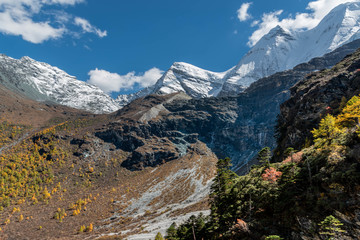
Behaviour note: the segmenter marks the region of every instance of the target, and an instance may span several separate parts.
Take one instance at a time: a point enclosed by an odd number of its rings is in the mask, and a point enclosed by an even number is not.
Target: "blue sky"
[[[15,58],[26,56],[58,67],[81,80],[93,82],[113,95],[118,94],[113,92],[129,93],[152,83],[175,62],[187,62],[208,70],[222,72],[234,66],[256,41],[272,27],[277,24],[294,31],[313,27],[331,7],[347,1],[339,0],[291,0],[277,0],[273,1],[261,0],[246,1],[232,0],[185,0],[181,1],[157,0],[108,0],[104,1],[94,0],[0,0],[0,52]]]

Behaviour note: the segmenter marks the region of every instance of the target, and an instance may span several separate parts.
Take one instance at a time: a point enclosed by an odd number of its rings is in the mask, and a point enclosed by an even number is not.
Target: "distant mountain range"
[[[4,55],[0,55],[0,83],[11,90],[26,96],[27,97],[34,100],[44,102],[50,102],[85,110],[96,113],[102,113],[113,112],[119,109],[119,105],[109,96],[96,86],[91,85],[79,80],[56,67],[54,67],[46,63],[36,61],[28,57],[24,57],[18,60]]]
[[[120,95],[117,100],[120,105],[124,105],[130,101],[154,93],[165,94],[182,91],[194,98],[210,97],[217,96],[234,96],[243,91],[252,83],[259,79],[266,77],[278,72],[290,69],[301,63],[307,62],[313,58],[322,56],[349,42],[360,38],[360,3],[345,3],[335,8],[314,28],[310,30],[292,33],[278,26],[272,29],[269,33],[262,37],[250,51],[242,58],[238,64],[226,72],[218,73],[207,71],[186,63],[174,63],[170,68],[154,85],[144,89],[134,94],[126,95]]]
[[[39,101],[48,101],[96,113],[107,113],[116,111],[135,99],[152,94],[167,94],[177,92],[183,92],[195,99],[207,97],[228,96],[235,96],[247,89],[252,83],[262,78],[284,70],[291,69],[297,65],[306,62],[315,57],[319,57],[334,50],[347,43],[360,38],[360,3],[346,3],[335,8],[314,28],[310,30],[297,32],[290,32],[278,26],[273,29],[259,40],[255,46],[244,56],[236,66],[222,73],[216,73],[199,68],[187,63],[175,62],[156,83],[135,93],[127,95],[120,95],[114,100],[97,87],[91,85],[79,80],[57,68],[45,63],[38,62],[28,57],[24,57],[19,60],[13,59],[4,55],[0,55],[0,82],[11,90],[19,92],[32,99]]]

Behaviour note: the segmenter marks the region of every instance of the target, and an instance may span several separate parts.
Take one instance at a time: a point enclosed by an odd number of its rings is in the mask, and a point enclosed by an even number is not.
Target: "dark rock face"
[[[167,125],[167,123],[163,124],[159,121],[152,121],[146,124],[140,122],[124,125],[123,122],[112,123],[108,130],[96,132],[96,136],[102,139],[106,142],[113,143],[118,148],[124,151],[131,153],[127,160],[123,162],[122,166],[132,170],[139,170],[149,166],[154,167],[168,161],[176,159],[186,154],[188,147],[198,141],[198,134],[188,134],[180,132],[176,129],[177,125],[173,123]]]
[[[305,77],[309,73],[319,69],[324,69],[333,66],[340,61],[348,54],[353,53],[360,45],[360,41],[357,40],[319,58],[313,59],[307,63],[301,64],[297,66],[292,70],[277,73],[269,77],[261,79],[254,83],[242,94],[237,97],[231,98],[215,98],[195,100],[191,100],[183,103],[175,102],[170,106],[166,105],[167,109],[173,113],[187,112],[187,119],[190,114],[194,118],[198,119],[206,113],[210,115],[203,120],[199,121],[202,124],[196,124],[196,128],[190,130],[199,133],[200,139],[206,143],[220,158],[230,156],[234,163],[235,169],[243,165],[254,157],[260,149],[266,146],[273,148],[276,146],[275,133],[276,120],[280,110],[280,104],[287,100],[290,96],[290,88]]]
[[[298,65],[294,69],[278,73],[266,78],[261,79],[254,83],[243,93],[235,97],[228,97],[195,99],[179,98],[171,100],[176,94],[165,96],[152,95],[136,100],[113,115],[114,121],[106,126],[104,130],[99,131],[96,135],[105,141],[113,143],[118,148],[131,153],[129,157],[122,165],[128,168],[134,170],[149,166],[155,166],[165,161],[170,161],[183,155],[192,144],[199,140],[205,143],[219,158],[230,157],[233,162],[235,171],[245,166],[247,162],[253,158],[261,148],[268,146],[272,148],[276,147],[275,134],[276,119],[280,111],[280,105],[290,97],[290,88],[311,72],[333,66],[348,54],[354,52],[360,45],[360,40],[351,43],[328,54],[321,58],[314,59],[307,63]],[[155,145],[158,149],[150,148]],[[145,120],[144,116],[151,116]]]
[[[351,97],[360,93],[360,62],[360,49],[353,54],[348,56],[342,61],[329,70],[325,70],[309,75],[305,79],[294,86],[291,90],[291,98],[281,105],[281,115],[279,119],[279,131],[280,133],[277,152],[280,152],[289,147],[299,149],[305,145],[305,143],[311,141],[312,137],[310,131],[319,124],[320,120],[327,114],[338,114],[339,108],[342,99],[350,99]]]
[[[115,147],[124,151],[132,152],[133,151],[139,147],[143,146],[145,144],[142,139],[141,139],[135,135],[129,134],[129,132],[125,131],[122,130],[124,129],[114,130],[116,129],[112,129],[102,132],[98,132],[97,131],[96,136],[102,139],[106,142],[114,143]]]
[[[148,166],[154,167],[169,161],[177,159],[181,156],[178,150],[171,142],[162,140],[160,144],[149,146],[140,147],[133,151],[130,157],[122,163],[122,166],[132,170],[136,170],[141,169]]]
[[[70,142],[70,144],[74,145],[78,145],[80,147],[84,144],[89,144],[90,142],[83,139],[73,138]]]

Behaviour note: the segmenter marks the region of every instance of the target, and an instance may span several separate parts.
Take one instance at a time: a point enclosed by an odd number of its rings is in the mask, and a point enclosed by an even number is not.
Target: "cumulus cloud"
[[[20,36],[25,40],[37,44],[50,39],[56,39],[61,37],[66,33],[70,33],[66,25],[73,16],[64,12],[63,17],[55,16],[51,14],[52,10],[47,7],[45,11],[43,7],[53,5],[59,7],[72,6],[86,1],[84,0],[0,0],[0,32],[4,34]],[[106,31],[102,31],[88,23],[88,27],[93,31],[88,31],[96,34],[102,37],[106,35]],[[35,21],[35,16],[38,20],[39,18],[44,20]],[[85,30],[81,24],[81,27],[83,31]],[[52,15],[52,19],[48,17]]]
[[[285,29],[290,31],[294,31],[305,30],[313,28],[319,24],[319,23],[332,9],[341,4],[349,2],[359,2],[359,0],[317,0],[309,2],[309,3],[306,9],[308,12],[297,13],[294,17],[290,16],[281,19],[281,15],[284,10],[280,10],[268,13],[264,13],[261,20],[256,20],[259,22],[253,22],[252,26],[256,26],[258,27],[249,38],[248,46],[254,46],[260,38],[269,32],[270,30],[278,25]]]
[[[251,4],[253,3],[250,2],[246,2],[248,3],[243,3],[239,9],[237,11],[237,15],[238,19],[242,22],[243,21],[245,21],[251,18],[252,17],[248,12],[248,10]]]
[[[0,31],[5,34],[21,36],[25,40],[34,43],[41,43],[46,40],[50,39],[54,39],[58,38],[62,36],[65,30],[64,28],[55,28],[50,26],[48,22],[41,22],[37,23],[32,21],[30,18],[26,18],[19,21],[15,19],[8,13],[0,13]]]
[[[61,4],[76,5],[74,4],[85,2],[85,0],[48,0],[47,2],[55,4]]]
[[[91,70],[88,74],[90,77],[87,83],[97,86],[107,93],[115,92],[119,92],[121,90],[125,90],[132,89],[136,83],[142,87],[146,87],[152,85],[161,77],[164,72],[157,68],[152,68],[141,75],[138,75],[134,72],[130,72],[125,75],[120,75],[116,73],[112,73],[105,70],[97,69]]]
[[[75,20],[75,25],[80,26],[84,32],[91,33],[93,33],[97,35],[102,38],[103,37],[107,36],[107,30],[103,31],[90,24],[88,20],[78,17],[76,17]]]

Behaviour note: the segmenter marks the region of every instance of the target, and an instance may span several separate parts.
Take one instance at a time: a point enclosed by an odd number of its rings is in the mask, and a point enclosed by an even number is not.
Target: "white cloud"
[[[0,13],[0,31],[5,34],[21,36],[25,40],[34,43],[40,43],[46,40],[51,39],[55,39],[61,37],[66,30],[63,28],[55,28],[51,26],[46,22],[34,23],[30,18],[26,18],[19,21],[15,20],[9,13]]]
[[[59,7],[72,6],[86,1],[84,0],[0,0],[0,32],[4,34],[20,36],[25,40],[37,44],[52,39],[56,39],[61,37],[66,33],[70,32],[66,26],[66,25],[73,16],[64,12],[61,17],[51,14],[52,9],[48,8],[44,9],[44,6],[56,5]],[[106,31],[102,31],[90,25],[92,28],[94,33],[102,37]],[[38,20],[41,16],[45,20],[35,21],[35,16]]]
[[[256,20],[251,23],[251,27],[253,27],[257,26],[260,22],[259,20]]]
[[[74,5],[80,3],[85,2],[85,0],[46,0],[48,1],[44,1],[52,4],[59,4],[66,5],[64,4],[70,5]]]
[[[87,20],[79,17],[76,17],[74,21],[75,21],[75,25],[80,26],[84,32],[91,33],[93,33],[97,35],[102,38],[103,37],[107,36],[107,31],[102,31],[89,23]]]
[[[260,38],[269,32],[270,30],[278,25],[287,30],[292,31],[296,31],[313,28],[318,25],[321,20],[335,7],[341,4],[349,2],[359,2],[359,0],[318,0],[309,2],[309,3],[306,9],[308,12],[297,13],[294,17],[290,16],[280,19],[280,15],[282,14],[283,10],[279,10],[274,12],[264,13],[260,21],[258,22],[254,21],[252,26],[258,26],[258,29],[253,32],[249,39],[248,46],[254,46]]]
[[[112,73],[105,70],[97,69],[91,70],[88,74],[90,77],[87,83],[97,86],[107,93],[116,92],[123,90],[132,89],[136,83],[142,87],[146,87],[152,85],[161,77],[164,72],[157,68],[152,68],[144,73],[143,75],[136,75],[135,72],[130,72],[125,75],[120,75],[116,73]]]
[[[248,3],[243,3],[239,9],[237,10],[237,14],[238,18],[241,22],[244,21],[245,21],[251,18],[252,17],[248,12],[248,10],[251,4],[253,3],[250,2],[246,2]]]

